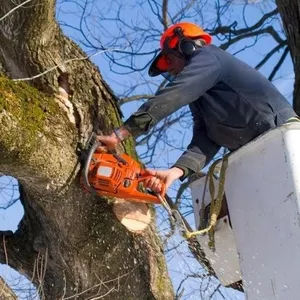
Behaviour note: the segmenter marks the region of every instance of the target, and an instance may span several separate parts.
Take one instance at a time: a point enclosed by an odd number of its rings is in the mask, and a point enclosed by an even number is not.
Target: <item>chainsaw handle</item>
[[[91,186],[88,180],[88,176],[89,168],[93,155],[98,148],[103,145],[101,142],[97,141],[95,141],[91,147],[87,155],[86,161],[83,170],[83,183],[87,190],[92,193],[92,194],[97,195],[97,191]]]
[[[155,177],[156,176],[150,175],[146,175],[145,171],[143,170],[141,170],[140,177],[138,178],[138,182],[142,182],[149,178]],[[164,197],[166,193],[166,188],[165,184],[161,181],[160,182],[162,186],[162,189],[160,193],[155,193],[157,192],[152,191],[153,193],[158,194],[162,197]]]

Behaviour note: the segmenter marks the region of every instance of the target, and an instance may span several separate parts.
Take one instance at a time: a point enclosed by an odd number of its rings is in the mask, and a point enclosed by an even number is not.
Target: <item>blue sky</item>
[[[110,85],[117,94],[121,95],[132,85],[136,83],[137,87],[133,92],[140,93],[149,93],[148,86],[152,92],[155,90],[155,85],[142,83],[149,80],[144,72],[125,75],[119,75],[111,71],[108,59],[105,55],[100,54],[93,57],[93,61],[98,65],[104,78]],[[199,271],[199,264],[194,262],[186,256],[187,250],[185,245],[183,244],[169,261],[171,276],[176,287],[186,274]],[[241,52],[236,56],[254,67],[265,55],[265,51],[274,45],[273,39],[265,36],[258,41],[256,47]],[[291,101],[292,97],[294,75],[290,58],[288,58],[284,66],[279,73],[274,83],[281,92]],[[23,214],[23,208],[19,201],[16,204],[5,210],[0,210],[0,224],[1,230],[16,230],[19,221]],[[128,17],[128,21],[133,20],[138,21],[142,27],[145,23],[144,18],[149,15],[149,11],[142,12],[135,8],[135,0],[127,0],[122,14]],[[164,150],[162,146],[161,151],[157,153],[156,166],[166,168],[177,159],[182,151],[168,148]],[[79,19],[79,16],[75,18],[74,12],[78,12],[78,8],[71,4],[63,3],[58,15],[61,22],[71,23]],[[112,38],[118,34],[119,28],[112,26],[113,22],[105,21],[104,26],[107,24],[106,33],[102,30],[102,34],[101,38],[108,43]],[[185,137],[183,142],[186,146],[190,138],[191,134],[189,129],[183,129],[175,126],[172,130],[172,134],[180,135],[178,146],[182,143],[182,133]],[[190,279],[185,286],[186,290],[195,293],[190,295],[185,299],[199,299],[199,295],[194,290],[199,284],[199,280]],[[247,23],[252,24],[257,18],[261,7],[255,6],[248,6]],[[140,102],[132,102],[122,106],[122,110],[126,119],[129,115],[138,109]],[[99,4],[98,9],[103,5],[101,12],[107,14],[111,13],[116,9],[115,5],[116,1],[111,1],[111,4]],[[265,66],[260,71],[267,76],[270,72],[278,56],[277,55]],[[241,6],[234,6],[230,15],[239,21],[243,21],[240,14]],[[229,49],[231,53],[238,51],[246,45],[250,45],[253,41],[247,40]],[[239,293],[223,291],[229,297],[225,299],[245,299]],[[10,272],[5,266],[0,269],[0,274],[5,278],[11,277]],[[97,10],[91,13],[91,24],[97,25]],[[70,32],[70,29],[65,27],[64,30],[78,39],[82,39],[75,31]],[[178,187],[178,182],[170,190],[170,194],[174,195]],[[170,245],[175,245],[181,239],[176,235]],[[113,46],[123,48],[125,39],[120,39],[120,43]],[[213,19],[213,13],[205,15],[208,24],[210,18]],[[145,64],[144,58],[140,58],[140,62],[137,58],[136,64]],[[151,45],[154,49],[158,47],[158,41]],[[138,151],[145,151],[145,148],[139,146]],[[220,44],[217,38],[214,38],[214,43]],[[125,38],[129,38],[135,34],[131,33]],[[212,299],[222,299],[221,295]],[[160,28],[156,22],[154,28]],[[114,70],[122,70],[116,67]],[[174,3],[179,3],[179,1],[174,1]],[[146,46],[151,48],[150,44]],[[280,30],[279,24],[277,29]],[[181,255],[182,251],[185,255]]]

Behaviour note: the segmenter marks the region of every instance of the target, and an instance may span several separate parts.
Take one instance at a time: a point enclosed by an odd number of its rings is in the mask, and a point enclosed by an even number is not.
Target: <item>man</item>
[[[115,148],[118,143],[130,135],[135,137],[146,132],[155,124],[175,111],[188,104],[192,114],[194,123],[192,140],[187,149],[177,161],[169,170],[159,171],[147,170],[154,177],[146,181],[146,186],[157,192],[162,189],[160,181],[164,182],[167,189],[175,179],[183,179],[195,172],[199,171],[212,160],[222,146],[227,148],[231,151],[236,150],[266,131],[281,125],[291,118],[298,119],[295,112],[286,100],[274,86],[256,70],[228,53],[211,44],[211,37],[198,26],[191,23],[179,23],[168,28],[161,37],[160,45],[162,50],[152,63],[149,70],[149,76],[163,75],[167,78],[175,77],[166,87],[151,98],[119,128],[108,136],[101,136],[97,138],[110,148]]]

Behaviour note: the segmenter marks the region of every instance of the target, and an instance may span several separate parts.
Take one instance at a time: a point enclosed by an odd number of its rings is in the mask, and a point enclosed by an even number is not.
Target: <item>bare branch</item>
[[[277,8],[272,11],[268,13],[263,15],[262,17],[258,22],[251,26],[246,28],[236,30],[231,28],[234,28],[237,24],[238,23],[234,22],[229,26],[220,26],[214,30],[212,34],[214,35],[217,34],[225,34],[229,33],[235,35],[240,35],[248,33],[258,29],[259,28],[264,25],[267,19],[274,16],[278,14],[278,10]]]
[[[186,7],[184,7],[176,13],[173,17],[174,20],[181,16],[182,15],[186,12],[195,4],[196,0],[191,0],[184,6]]]
[[[290,48],[286,47],[280,59],[276,65],[275,66],[273,70],[268,78],[271,82],[275,76],[277,72],[280,68],[284,61],[287,56],[288,52],[289,54],[289,49]]]
[[[1,175],[0,173],[0,197],[1,201],[0,205],[0,209],[6,209],[10,207],[16,203],[19,199],[18,183],[17,182],[15,178],[9,176]]]
[[[282,48],[287,45],[287,41],[283,42],[285,43],[280,44],[275,47],[266,55],[265,56],[260,63],[258,63],[255,67],[255,69],[260,69],[272,56]]]
[[[143,99],[150,98],[154,96],[153,94],[140,94],[142,95],[137,95],[125,98],[121,98],[119,101],[119,104],[122,105],[125,103],[128,103],[134,101]]]
[[[176,294],[177,295],[182,294],[182,292],[180,292],[180,291],[182,287],[185,282],[186,281],[191,278],[197,278],[201,279],[206,278],[210,278],[210,275],[206,273],[202,274],[192,274],[186,275],[184,279],[182,280],[181,281],[177,289]]]
[[[209,297],[209,299],[213,299],[212,298],[216,292],[218,292],[221,286],[221,284],[218,284],[214,290]],[[223,299],[225,299],[224,296]]]
[[[225,50],[230,47],[229,46],[242,40],[246,38],[252,37],[256,37],[263,34],[268,33],[274,38],[276,42],[280,43],[280,44],[284,42],[284,40],[283,40],[272,26],[268,26],[268,27],[255,31],[250,32],[236,36],[235,38],[229,39],[229,41],[221,45],[220,46],[221,49]]]

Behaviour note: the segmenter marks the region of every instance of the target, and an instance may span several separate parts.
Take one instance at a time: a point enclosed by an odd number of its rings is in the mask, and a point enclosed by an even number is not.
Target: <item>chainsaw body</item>
[[[159,204],[161,203],[158,197],[154,195],[140,191],[139,192],[140,184],[150,175],[146,175],[138,162],[126,154],[117,155],[112,153],[109,153],[99,150],[99,147],[103,145],[99,142],[95,142],[91,147],[88,154],[83,172],[83,184],[87,190],[96,195],[122,198],[128,201],[137,202],[143,202],[155,204]]]

